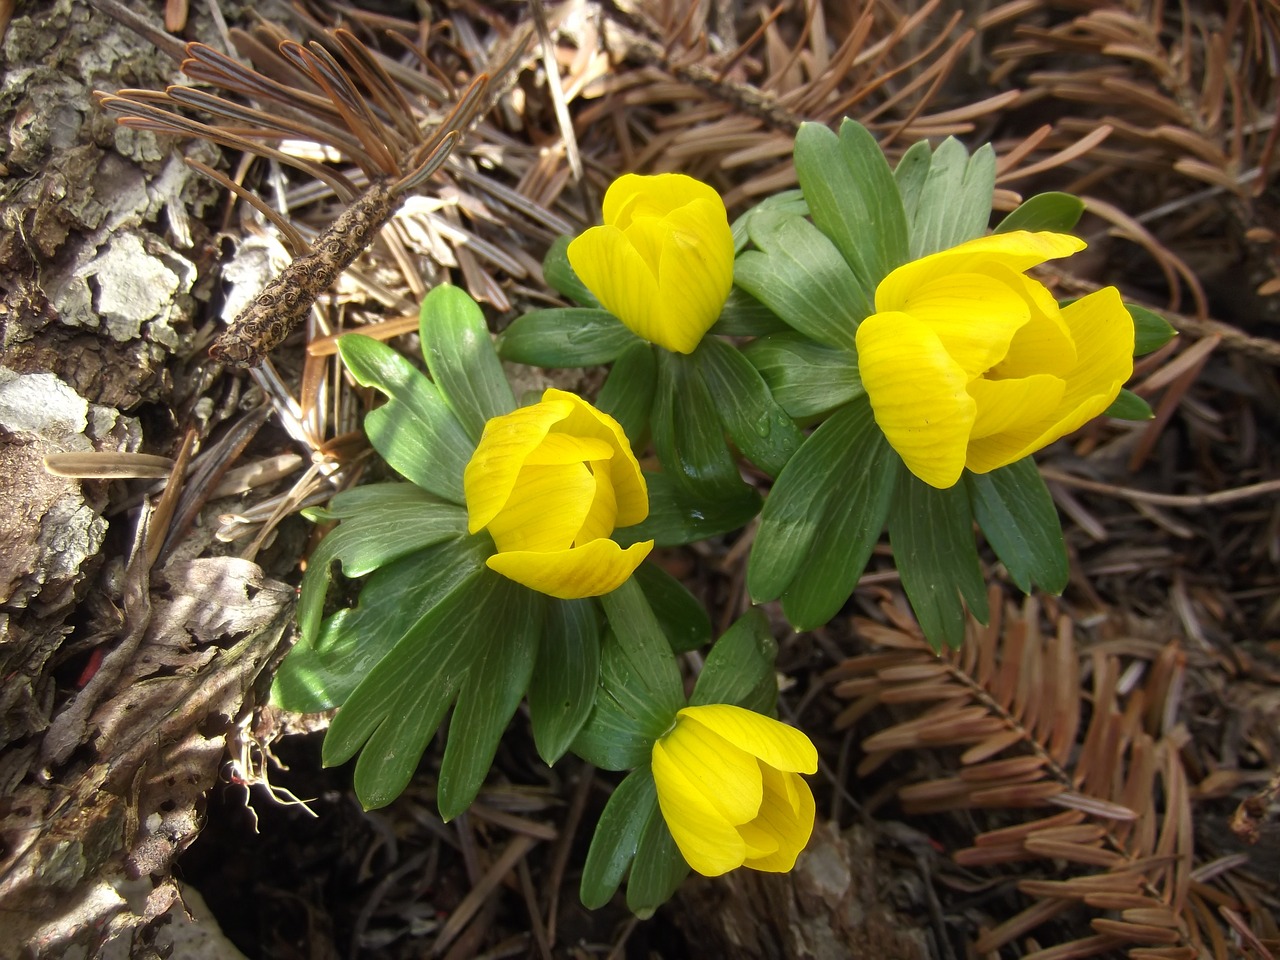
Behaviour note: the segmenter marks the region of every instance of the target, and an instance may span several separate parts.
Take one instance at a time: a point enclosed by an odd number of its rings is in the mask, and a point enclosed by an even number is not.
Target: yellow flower
[[[983,474],[1020,459],[1082,426],[1109,407],[1132,372],[1134,324],[1115,287],[1104,288],[1060,309],[1048,289],[1023,273],[1046,260],[1068,256],[1084,248],[1083,240],[1055,233],[1010,232],[975,239],[898,267],[878,285],[875,296],[876,313],[862,322],[856,336],[860,373],[878,425],[914,475],[938,489],[955,485],[964,467]]]
[[[803,733],[787,725],[741,707],[719,704],[680,709],[673,729],[653,745],[652,768],[661,812],[684,858],[697,873],[715,877],[742,866],[768,872],[789,871],[812,833],[815,807],[811,791],[799,774],[817,771],[817,750]]]
[[[679,173],[648,176],[626,174],[613,182],[603,200],[603,225],[589,229],[568,244],[567,258],[579,278],[604,306],[637,335],[674,352],[690,354],[719,315],[732,286],[734,245],[724,202],[712,187]]]
[[[534,590],[566,600],[606,594],[624,583],[652,548],[653,540],[635,544],[625,550],[609,538],[615,527],[636,524],[648,515],[648,490],[637,461],[619,424],[575,395],[549,388],[538,403],[489,420],[463,476],[470,532],[487,529],[499,551],[486,561],[491,569]]]

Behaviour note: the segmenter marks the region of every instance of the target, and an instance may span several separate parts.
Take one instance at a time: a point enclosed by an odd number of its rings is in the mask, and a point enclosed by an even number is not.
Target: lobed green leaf
[[[690,705],[733,704],[773,716],[776,707],[777,683],[774,671],[778,646],[771,633],[768,620],[760,610],[753,608],[737,620],[717,641],[708,656],[689,701]]]
[[[740,499],[745,486],[736,463],[727,446],[724,427],[705,379],[694,356],[657,350],[657,386],[650,424],[654,447],[666,473],[678,488],[694,499]]]
[[[505,360],[548,368],[577,368],[611,363],[634,345],[644,345],[617,317],[605,310],[597,308],[571,307],[531,311],[514,320],[498,338],[498,352]]]
[[[953,137],[948,137],[931,154],[927,142],[917,143],[905,154],[895,173],[908,222],[911,260],[951,247],[984,234],[990,217],[996,172],[995,152],[989,144],[981,146],[971,157],[962,144]]]
[[[1034,585],[1052,594],[1061,594],[1069,579],[1069,563],[1057,510],[1032,457],[1027,457],[1007,466],[982,475],[964,471],[963,478],[975,520],[1016,585],[1026,594]]]
[[[433,384],[403,356],[383,343],[362,335],[348,334],[338,339],[339,354],[353,377],[360,385],[377,389],[389,398],[389,402],[371,411],[365,418],[364,429],[373,447],[393,469],[416,485],[453,503],[464,503],[463,473],[476,445]]]
[[[1142,356],[1152,352],[1161,347],[1177,336],[1177,330],[1163,317],[1153,311],[1132,303],[1125,304],[1133,319],[1135,327],[1135,356]]]
[[[735,254],[743,252],[750,239],[750,231],[754,218],[760,215],[775,212],[788,213],[803,217],[809,215],[808,205],[800,189],[789,189],[767,197],[738,217],[731,226],[735,247]]]
[[[482,312],[473,299],[463,289],[443,283],[430,291],[424,299],[420,311],[420,335],[423,353],[433,379],[443,397],[473,441],[478,441],[488,420],[515,410],[515,400],[503,370]]]
[[[1070,233],[1075,227],[1084,211],[1084,203],[1074,195],[1058,192],[1046,192],[1030,197],[1011,212],[993,229],[995,233],[1019,231]]]
[[[538,755],[549,765],[553,765],[566,752],[587,719],[594,705],[600,673],[601,639],[599,608],[595,600],[550,601],[545,606],[545,623],[537,660],[528,693],[532,732]]]
[[[361,577],[394,560],[445,540],[459,538],[467,533],[466,512],[462,507],[434,500],[424,493],[418,501],[388,504],[348,517],[324,537],[310,558],[302,580],[297,616],[300,636],[304,641],[313,639],[319,623],[334,561],[340,562],[345,576]]]
[[[472,631],[470,641],[477,648],[471,652],[471,662],[460,687],[451,720],[438,780],[437,799],[440,816],[447,822],[465,811],[474,800],[488,774],[501,739],[529,685],[542,636],[543,608],[550,598],[504,578],[504,589],[499,592],[496,604],[486,610],[487,622],[483,631]],[[357,767],[357,789],[359,781],[359,763]]]
[[[741,353],[757,369],[774,399],[791,418],[803,419],[827,413],[864,395],[855,353],[817,343],[798,333],[788,333],[762,338],[743,345]]]
[[[804,439],[787,413],[775,400],[758,372],[734,346],[715,338],[706,338],[695,353],[713,402],[728,435],[743,455],[770,476],[777,476]]]
[[[847,118],[842,124],[838,136],[822,124],[804,122],[796,136],[794,158],[797,177],[815,225],[830,238],[852,270],[861,288],[871,292],[891,270],[910,259],[906,216],[893,175],[877,142],[863,126]]]
[[[735,261],[734,282],[793,328],[818,342],[834,347],[853,350],[857,324],[873,312],[871,291],[860,283],[831,240],[805,218],[770,210],[756,216],[751,223],[752,238],[759,251],[745,251]]]
[[[595,406],[616,419],[631,443],[633,450],[642,450],[649,425],[649,419],[657,384],[657,362],[652,344],[634,338],[631,343],[619,354],[596,399]]]
[[[585,862],[580,883],[580,899],[587,909],[597,909],[608,903],[618,889],[634,858],[644,829],[657,805],[656,789],[650,767],[646,763],[633,770],[616,788],[606,804],[595,829]]]
[[[658,620],[662,631],[667,638],[674,654],[698,649],[711,641],[712,629],[710,619],[703,604],[696,599],[683,584],[651,559],[637,568],[633,576]]]
[[[360,682],[427,612],[480,570],[493,547],[486,537],[464,537],[435,545],[382,566],[363,583],[356,607],[339,610],[324,620],[313,640],[303,635],[282,662],[272,681],[272,703],[298,713],[316,713],[343,705]]]
[[[627,884],[626,897],[628,907],[639,919],[647,919],[673,895],[688,874],[690,869],[680,853],[658,805],[655,803],[639,839]]]
[[[905,591],[927,640],[936,651],[945,646],[957,649],[963,641],[966,619],[962,596],[974,617],[985,624],[989,616],[984,580],[973,535],[973,517],[964,488],[960,484],[940,491],[901,469],[889,514],[888,525],[894,559]]]
[[[567,256],[567,248],[574,237],[562,236],[554,240],[543,260],[543,275],[548,285],[575,303],[590,307],[599,307],[599,301],[584,285],[573,270]]]
[[[737,337],[755,337],[791,331],[791,327],[763,304],[740,287],[734,285],[717,321],[709,331],[709,335]]]
[[[1123,387],[1113,403],[1103,412],[1104,416],[1133,421],[1151,420],[1156,415],[1145,399]]]
[[[818,528],[781,598],[784,613],[797,630],[814,629],[834,617],[852,594],[884,527],[897,474],[902,470],[901,462],[875,424],[867,403],[854,403],[850,408],[858,415],[851,445],[838,452],[828,479],[832,488],[818,519]]]
[[[644,473],[648,488],[650,508],[648,517],[639,524],[615,530],[613,538],[623,546],[652,539],[658,547],[683,545],[741,529],[761,510],[761,498],[754,489],[744,484],[734,495],[720,498],[696,497],[676,486],[667,473]]]
[[[812,549],[819,530],[829,522],[828,502],[841,490],[852,491],[854,479],[868,474],[863,463],[867,450],[874,454],[881,439],[866,402],[856,402],[839,409],[807,439],[779,476],[764,506],[749,561],[747,582],[750,595],[756,603],[778,598],[790,586]],[[875,508],[879,494],[863,507]],[[884,468],[875,469],[877,478]]]

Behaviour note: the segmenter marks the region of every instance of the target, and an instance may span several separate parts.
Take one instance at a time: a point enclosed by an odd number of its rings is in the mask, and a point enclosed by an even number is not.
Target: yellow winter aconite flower
[[[640,467],[618,422],[573,394],[549,388],[538,403],[489,420],[463,476],[470,532],[487,529],[499,551],[486,561],[491,569],[534,590],[566,600],[607,594],[624,583],[652,548],[653,540],[623,548],[609,538],[615,528],[635,524],[648,517],[648,493]]]
[[[1104,288],[1060,309],[1048,290],[1023,272],[1047,260],[1068,256],[1084,248],[1084,242],[1066,234],[1021,232],[984,236],[898,267],[878,285],[875,296],[876,313],[862,322],[856,336],[860,374],[878,425],[914,475],[938,489],[955,485],[964,467],[982,474],[1012,463],[1082,426],[1109,407],[1132,372],[1135,326],[1115,287]]]
[[[713,188],[688,176],[673,173],[650,176],[627,174],[612,182],[603,200],[603,225],[589,229],[568,244],[567,257],[578,277],[603,305],[637,335],[676,353],[691,353],[719,315],[732,286],[734,245],[725,205]]]
[[[817,771],[817,752],[810,740],[797,729],[741,707],[719,704],[687,707],[679,711],[674,728],[653,745],[652,768],[661,812],[684,858],[695,872],[715,877],[742,866],[768,872],[789,871],[812,833],[815,807],[811,791],[799,774]]]

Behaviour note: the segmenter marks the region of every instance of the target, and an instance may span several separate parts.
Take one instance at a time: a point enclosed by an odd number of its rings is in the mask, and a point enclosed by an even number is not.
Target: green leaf
[[[1123,387],[1117,397],[1103,413],[1104,416],[1133,421],[1141,421],[1154,419],[1155,413],[1145,399]]]
[[[983,235],[989,222],[996,174],[995,153],[990,145],[983,145],[970,157],[963,145],[953,137],[948,137],[933,151],[922,177],[919,159],[927,155],[927,148],[921,152],[919,143],[909,151],[911,163],[901,178],[894,176],[900,186],[905,182],[904,201],[908,218],[910,241],[910,258],[916,259]],[[912,194],[911,200],[905,199],[908,191]]]
[[[1067,584],[1069,577],[1069,564],[1057,510],[1032,457],[1027,457],[1007,466],[982,475],[965,471],[963,476],[975,520],[1016,585],[1025,593],[1029,593],[1033,584],[1050,593],[1060,594]]]
[[[654,665],[645,665],[643,651],[636,657],[629,652],[627,645],[612,629],[607,631],[602,645],[599,684],[591,714],[572,743],[572,752],[593,765],[608,770],[627,770],[649,762],[654,741],[672,726],[676,711],[684,703],[681,695],[671,698],[668,694],[656,701],[647,693],[646,682],[653,683],[654,677],[646,678],[645,673],[661,672],[667,663],[674,670],[673,655],[669,647],[662,652],[663,638],[654,627],[649,653],[655,657]],[[665,686],[671,682],[668,678],[659,682]],[[650,613],[649,626],[654,622]]]
[[[730,438],[746,458],[771,476],[777,476],[804,439],[786,412],[775,401],[760,375],[734,346],[715,338],[706,338],[699,346],[695,354],[715,407]]]
[[[1163,317],[1153,311],[1132,303],[1125,303],[1135,324],[1135,356],[1142,356],[1152,352],[1161,347],[1177,336],[1177,330]]]
[[[570,265],[567,255],[567,249],[573,238],[569,236],[561,236],[554,241],[544,258],[543,265],[543,275],[548,285],[569,299],[584,306],[599,307],[599,301],[582,283]]]
[[[1022,203],[1004,218],[994,229],[995,234],[1022,230],[1035,232],[1042,231],[1068,233],[1074,229],[1084,211],[1084,203],[1074,195],[1058,192],[1047,192],[1033,196]]]
[[[789,189],[767,197],[741,215],[731,226],[735,245],[735,254],[741,252],[747,245],[752,222],[756,216],[773,212],[782,212],[804,217],[809,215],[808,205],[799,189]]]
[[[615,315],[602,309],[573,307],[531,311],[513,321],[499,337],[498,350],[503,359],[548,368],[574,368],[612,363],[624,351],[641,342]]]
[[[759,493],[744,484],[733,496],[716,499],[694,496],[677,487],[666,473],[644,473],[648,488],[650,508],[649,516],[639,524],[615,530],[613,538],[623,546],[652,539],[658,547],[683,545],[740,529],[760,511],[761,501]]]
[[[349,577],[363,576],[391,561],[445,540],[465,536],[467,529],[466,511],[455,505],[441,503],[420,492],[421,498],[417,501],[382,505],[347,518],[325,536],[312,554],[302,579],[297,616],[300,636],[305,640],[313,639],[319,623],[331,575],[331,566],[335,560],[341,563],[344,574]]]
[[[478,441],[488,420],[513,411],[516,405],[481,309],[464,290],[448,284],[442,284],[430,291],[424,299],[420,311],[420,334],[423,353],[432,376],[443,397],[474,441]]]
[[[448,502],[436,497],[414,484],[401,482],[381,482],[354,487],[336,494],[330,499],[327,505],[307,508],[302,511],[303,516],[315,523],[347,519],[371,511],[407,504],[447,504]]]
[[[641,449],[649,424],[649,418],[657,383],[657,363],[652,345],[634,338],[632,343],[619,354],[596,399],[595,406],[618,421],[634,449]]]
[[[855,503],[874,492],[886,468],[872,465],[880,462],[883,439],[872,418],[868,403],[858,402],[839,409],[808,438],[778,478],[766,502],[748,565],[748,591],[756,603],[778,598],[789,587],[812,549],[819,531],[829,520],[828,502],[841,490],[845,499]],[[877,510],[881,492],[862,503],[863,508]],[[853,494],[855,487],[865,487],[870,479],[876,479],[861,496]],[[878,525],[871,535],[873,544],[880,530]],[[868,516],[865,523],[871,526],[875,516]]]
[[[321,752],[326,767],[342,763],[361,751],[355,773],[355,790],[366,810],[385,805],[397,797],[410,780],[427,745],[439,725],[467,671],[491,630],[494,614],[515,585],[484,567],[467,578],[416,622],[356,687],[331,723]]]
[[[437,801],[441,818],[447,822],[466,810],[482,787],[502,737],[528,687],[541,639],[545,596],[499,576],[505,582],[481,630],[473,630],[470,640],[476,647],[453,712],[439,777]],[[357,768],[357,790],[359,782],[359,764]]]
[[[602,649],[599,689],[593,711],[572,745],[573,752],[596,766],[612,770],[628,769],[648,761],[654,740],[670,729],[678,709],[684,705],[682,682],[672,649],[643,593],[633,577],[611,593],[599,598],[610,624]]]
[[[834,347],[853,350],[857,324],[873,312],[871,290],[860,283],[833,243],[811,223],[801,217],[777,212],[765,212],[752,219],[752,238],[760,252],[747,251],[736,257],[734,269],[735,282],[793,328],[814,340]]]
[[[646,764],[632,771],[616,788],[606,804],[598,822],[587,855],[580,884],[580,899],[586,908],[594,910],[607,904],[616,892],[633,860],[643,831],[657,805],[656,789],[650,767]]]
[[[694,357],[661,350],[656,352],[658,373],[654,407],[650,424],[655,450],[667,474],[677,486],[693,497],[711,499],[739,499],[745,486],[736,463],[729,452],[724,435],[724,428],[707,384]]]
[[[933,488],[902,469],[889,514],[890,541],[902,584],[927,640],[934,649],[957,648],[963,643],[966,619],[962,596],[974,617],[985,624],[989,616],[984,580],[974,541],[972,512],[964,488],[959,484],[943,490]]]
[[[639,919],[647,919],[673,895],[690,871],[678,848],[662,815],[660,807],[655,803],[639,839],[627,886],[626,897],[628,907]]]
[[[426,490],[454,503],[464,503],[463,472],[476,446],[432,383],[403,356],[383,343],[362,335],[349,334],[338,338],[339,355],[355,380],[362,386],[373,387],[388,396],[389,402],[371,411],[365,418],[364,429],[374,449],[402,476]]]
[[[674,652],[681,653],[696,649],[710,642],[712,629],[709,617],[703,605],[688,591],[683,584],[650,559],[639,566],[633,576],[643,592]]]
[[[537,661],[528,692],[532,731],[537,752],[546,764],[553,765],[564,754],[586,721],[594,704],[600,675],[601,641],[598,605],[592,600],[552,601],[546,603],[545,624]]]
[[[790,331],[790,327],[766,306],[739,287],[734,285],[717,321],[709,331],[709,335],[740,337],[754,337]]]
[[[864,395],[855,353],[817,343],[797,333],[788,333],[755,340],[741,347],[743,356],[757,369],[773,397],[790,417],[802,419],[826,413]]]
[[[596,693],[591,713],[573,741],[570,751],[589,763],[604,770],[617,771],[629,770],[649,761],[654,739],[645,734],[639,722],[604,684],[616,682],[620,659],[616,639],[606,631],[601,660],[601,687]]]
[[[642,725],[642,731],[652,739],[664,734],[674,720],[675,714],[684,704],[682,680],[671,647],[640,585],[632,578],[613,591],[599,598],[620,654],[616,685],[605,685]]]
[[[774,671],[778,645],[772,635],[767,618],[757,609],[751,609],[734,623],[715,644],[708,656],[689,701],[690,705],[733,704],[771,715],[776,707],[777,683]]]
[[[278,668],[272,684],[272,703],[298,713],[316,713],[343,705],[360,682],[424,614],[481,569],[493,546],[481,537],[466,537],[441,543],[381,567],[363,583],[356,607],[340,610],[325,619],[313,641],[301,637]]]
[[[838,136],[820,123],[802,123],[796,138],[794,157],[797,177],[816,226],[831,239],[852,270],[862,289],[872,291],[889,272],[909,259],[908,231],[901,198],[888,163],[872,135],[861,125],[846,118]]]
[[[894,179],[903,203],[904,212],[908,225],[914,222],[932,163],[932,149],[928,141],[921,140],[911,145],[902,156],[894,170]]]
[[[901,471],[901,461],[886,443],[865,402],[851,405],[857,416],[853,441],[836,457],[834,470],[826,476],[831,491],[819,516],[817,530],[781,599],[784,614],[797,630],[815,629],[834,617],[852,594],[883,529],[897,474]]]

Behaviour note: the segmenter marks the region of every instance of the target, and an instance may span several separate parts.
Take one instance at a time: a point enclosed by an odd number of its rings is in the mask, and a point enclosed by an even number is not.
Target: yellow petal
[[[737,829],[722,816],[690,778],[685,770],[666,756],[660,741],[654,747],[652,768],[661,813],[683,857],[693,870],[705,876],[719,876],[742,865],[746,854],[746,843]]]
[[[1077,354],[1075,345],[1062,317],[1057,302],[1042,284],[1024,275],[1007,272],[1007,280],[1021,290],[1031,309],[1031,319],[1018,329],[1009,345],[1005,358],[988,372],[995,379],[1015,379],[1039,373],[1047,373],[1064,378],[1077,364]]]
[[[1076,368],[1069,377],[1065,403],[1082,403],[1095,396],[1106,398],[1103,410],[1113,401],[1124,383],[1132,376],[1135,333],[1132,317],[1115,287],[1106,287],[1078,300],[1062,309],[1062,316],[1077,346],[1078,356]]]
[[[699,200],[712,200],[724,207],[723,202],[713,187],[686,175],[670,173],[651,176],[627,174],[615,180],[607,190],[602,205],[603,221],[626,231],[635,217],[664,217],[673,210]]]
[[[494,571],[536,591],[561,599],[578,599],[606,594],[621,586],[630,576],[652,549],[653,540],[634,544],[625,550],[612,540],[595,540],[581,546],[555,552],[502,552],[489,557],[485,563]]]
[[[522,408],[488,421],[476,450],[464,471],[464,493],[468,510],[469,532],[474,533],[485,527],[507,502],[518,475],[528,457],[541,443],[554,424],[570,414],[573,408],[567,401],[558,399],[551,403],[545,402]]]
[[[809,738],[799,730],[777,720],[738,706],[726,704],[712,704],[687,707],[679,710],[675,734],[686,728],[691,732],[704,728],[709,734],[701,738],[710,744],[710,737],[718,737],[771,767],[782,771],[814,773],[817,768],[817,751]],[[755,800],[757,809],[760,800]]]
[[[935,332],[906,313],[879,313],[864,320],[857,330],[856,340],[861,376],[878,425],[911,472],[925,482],[940,489],[954,485],[963,470],[970,429],[976,416],[976,405],[965,389],[969,377],[950,357]]]
[[[1029,321],[1030,309],[1020,290],[1010,285],[1007,277],[998,279],[987,273],[958,273],[936,278],[900,293],[893,291],[893,298],[904,302],[900,309],[926,325],[936,334],[949,356],[964,372],[967,378],[979,376],[1003,359],[1017,330]],[[1021,275],[1012,274],[1013,281],[1020,285]]]
[[[718,318],[731,289],[734,257],[733,240],[723,204],[717,201],[699,201],[672,212],[664,222],[671,228],[663,244],[658,274],[660,307],[652,316],[653,327],[644,337],[667,349],[684,354],[691,353]]]
[[[595,438],[575,436],[554,430],[545,436],[542,442],[525,459],[525,465],[554,465],[586,462],[596,460],[607,460],[613,456],[614,448],[606,441]]]
[[[754,825],[769,834],[777,843],[777,852],[764,856],[746,858],[744,865],[753,869],[770,872],[785,872],[792,869],[799,854],[807,844],[811,836],[816,810],[812,794],[806,782],[796,774],[766,771],[764,781],[764,797],[760,816]]]
[[[677,766],[688,779],[691,789],[698,791],[712,808],[729,823],[737,825],[749,822],[757,816],[762,798],[762,781],[760,764],[752,753],[735,747],[706,727],[692,720],[682,710],[672,731],[655,743],[653,754],[655,769],[660,763]]]
[[[756,821],[738,826],[737,830],[745,845],[745,855],[744,864],[763,859],[777,853],[780,846],[778,839],[765,825]]]
[[[940,278],[959,273],[981,272],[991,264],[999,264],[1019,274],[1048,260],[1069,256],[1085,248],[1086,244],[1074,236],[1045,232],[1014,231],[977,238],[900,266],[882,281],[876,292],[876,307],[878,312],[904,309],[900,299],[913,289]]]
[[[607,538],[611,535],[615,527],[617,505],[608,462],[604,461],[597,461],[589,464],[595,488],[592,501],[580,529],[576,533],[573,539],[574,544],[585,543],[593,540]]]
[[[550,466],[526,466],[519,474],[511,495],[504,507],[489,523],[487,529],[499,551],[552,551],[567,550],[582,527],[590,509],[595,490],[594,478],[584,463]]]
[[[597,298],[605,309],[617,316],[625,325],[639,336],[646,337],[645,331],[655,325],[652,317],[659,299],[658,277],[631,241],[616,226],[604,225],[589,229],[569,243],[566,255],[578,278]]]
[[[576,395],[550,387],[543,395],[544,400],[562,401],[570,405],[570,410],[555,428],[575,436],[599,439],[609,443],[615,454],[609,462],[610,477],[614,488],[617,505],[616,527],[632,526],[648,517],[649,507],[647,488],[639,463],[621,426],[615,419],[592,406]]]
[[[1065,389],[1065,383],[1060,378],[1047,374],[1039,374],[1023,378],[1008,380],[991,380],[984,378],[971,382],[967,388],[977,405],[977,415],[970,435],[971,441],[1041,423],[1059,408]]]
[[[1131,373],[1134,336],[1132,320],[1115,287],[1107,287],[1063,308],[1062,315],[1077,346],[1078,360],[1076,368],[1068,377],[1062,399],[1051,414],[1037,423],[972,442],[968,453],[967,467],[977,473],[985,473],[1013,462],[1072,432],[1103,412],[1112,403]]]

